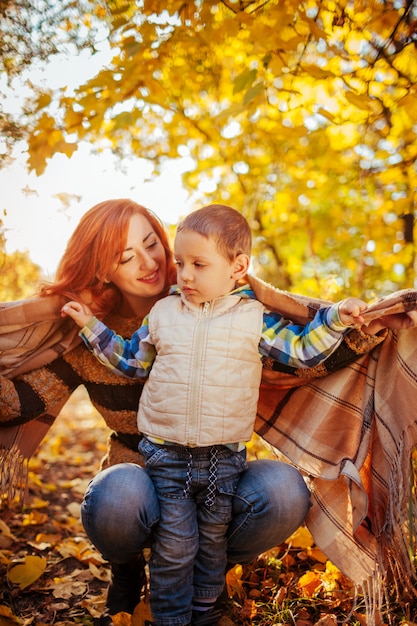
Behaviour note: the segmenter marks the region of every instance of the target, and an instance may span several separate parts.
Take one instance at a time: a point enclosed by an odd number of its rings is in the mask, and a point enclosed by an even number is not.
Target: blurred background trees
[[[255,246],[253,265],[257,273],[280,288],[335,299],[346,293],[370,299],[399,288],[415,286],[416,257],[414,235],[417,177],[417,8],[415,0],[189,0],[118,0],[70,2],[0,2],[2,24],[0,69],[11,85],[23,67],[47,64],[55,54],[77,54],[86,47],[92,54],[103,41],[111,49],[110,62],[69,94],[63,76],[62,87],[54,90],[30,83],[30,95],[20,116],[3,116],[3,158],[7,158],[15,140],[27,141],[28,167],[41,175],[56,151],[71,156],[82,139],[102,150],[109,147],[121,158],[136,157],[151,160],[156,174],[167,159],[189,159],[192,164],[182,179],[196,206],[219,201],[236,207],[247,217],[253,229]]]
[[[37,286],[42,279],[41,268],[32,262],[27,251],[16,251],[8,255],[5,250],[5,234],[2,222],[0,219],[0,302],[4,302],[12,300],[18,300],[28,298],[34,295]]]

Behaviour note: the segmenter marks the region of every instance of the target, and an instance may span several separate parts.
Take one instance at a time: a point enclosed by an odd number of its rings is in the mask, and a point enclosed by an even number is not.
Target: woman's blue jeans
[[[230,563],[248,563],[261,553],[279,545],[295,531],[303,522],[310,506],[309,492],[302,476],[295,468],[283,462],[264,459],[249,462],[239,481],[233,501],[233,517],[228,529],[227,557]],[[152,546],[153,530],[159,519],[159,501],[152,481],[143,468],[132,463],[123,463],[105,469],[90,482],[81,507],[82,519],[87,535],[106,560],[119,564],[131,562],[144,548]]]

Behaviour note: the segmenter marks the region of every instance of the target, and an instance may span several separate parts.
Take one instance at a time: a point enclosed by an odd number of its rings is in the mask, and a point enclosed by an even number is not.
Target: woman
[[[89,487],[83,506],[83,522],[90,539],[111,563],[112,576],[101,624],[112,624],[109,616],[122,611],[132,613],[145,583],[143,548],[152,544],[152,529],[158,520],[158,502],[151,482],[140,466],[136,414],[142,386],[108,372],[82,344],[72,348],[42,367],[10,379],[2,378],[0,400],[1,424],[8,432],[19,433],[18,425],[38,417],[37,426],[49,421],[79,385],[85,386],[93,403],[111,430],[107,455],[102,464],[103,470]],[[101,202],[83,216],[70,239],[58,269],[55,283],[43,287],[41,296],[50,300],[80,298],[122,336],[129,337],[157,299],[165,295],[169,284],[175,283],[175,273],[168,237],[158,219],[147,209],[129,200],[122,199]],[[309,493],[299,472],[288,464],[266,460],[252,461],[241,480],[235,497],[233,521],[229,531],[228,557],[231,563],[245,563],[266,550],[281,543],[297,529],[303,521],[309,508]],[[217,624],[218,614],[210,617]]]
[[[27,459],[34,450],[64,403],[79,385],[84,385],[91,399],[111,430],[107,454],[102,463],[103,471],[90,483],[82,507],[83,522],[88,536],[111,564],[112,575],[101,625],[112,624],[110,616],[122,611],[132,613],[140,597],[145,581],[143,549],[152,544],[152,529],[158,521],[158,502],[151,482],[142,468],[137,448],[140,437],[137,432],[136,415],[141,389],[140,383],[116,376],[101,365],[78,339],[77,329],[68,319],[60,320],[59,313],[66,299],[80,299],[89,304],[97,315],[124,337],[129,337],[155,302],[167,292],[168,285],[176,281],[168,238],[159,220],[147,209],[128,199],[103,201],[85,214],[71,237],[58,269],[55,283],[43,287],[40,299],[0,308],[0,325],[3,317],[7,334],[0,336],[0,350],[3,375],[0,379],[0,461],[2,485],[6,482],[8,469],[16,476],[17,457]],[[306,517],[310,504],[309,492],[300,473],[288,464],[272,460],[257,460],[250,463],[238,485],[228,537],[228,557],[231,564],[248,562],[262,552],[281,543],[299,527]],[[369,324],[366,334],[354,331],[328,367],[328,372],[368,352],[384,340],[384,336],[371,336],[385,325],[378,321]],[[276,445],[278,437],[274,430],[278,407],[270,416],[268,394],[278,397],[273,384],[270,389],[262,390],[258,431]],[[279,292],[279,310],[296,320],[301,311],[308,315],[309,306]],[[416,320],[402,314],[394,320],[398,327],[416,325]],[[217,606],[204,624],[216,624],[222,611]],[[258,283],[259,297],[268,304],[269,289]],[[295,375],[283,385],[288,388],[304,381]],[[292,403],[287,399],[279,406],[291,409]],[[268,376],[272,364],[266,363],[265,369]],[[326,372],[322,370],[312,375],[321,376]]]

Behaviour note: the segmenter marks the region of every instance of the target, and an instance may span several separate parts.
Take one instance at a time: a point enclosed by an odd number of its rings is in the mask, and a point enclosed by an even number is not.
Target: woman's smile
[[[143,282],[150,284],[152,284],[158,282],[160,277],[160,273],[159,268],[151,273],[137,279],[138,281]]]

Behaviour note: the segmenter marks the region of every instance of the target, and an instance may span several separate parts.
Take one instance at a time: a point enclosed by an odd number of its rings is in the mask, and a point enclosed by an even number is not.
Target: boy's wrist
[[[330,307],[329,312],[329,324],[332,329],[338,331],[345,330],[351,326],[351,324],[346,324],[343,320],[342,315],[340,311],[340,307],[343,301],[334,304]]]

